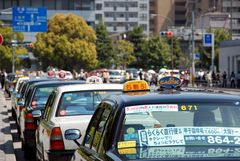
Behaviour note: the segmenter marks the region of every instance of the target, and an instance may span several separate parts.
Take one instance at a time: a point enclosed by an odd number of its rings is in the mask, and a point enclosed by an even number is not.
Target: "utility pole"
[[[194,36],[195,28],[195,23],[194,25],[195,21],[195,14],[193,9],[192,14],[192,86],[194,86],[195,72],[195,62],[194,58],[195,46],[195,40]]]

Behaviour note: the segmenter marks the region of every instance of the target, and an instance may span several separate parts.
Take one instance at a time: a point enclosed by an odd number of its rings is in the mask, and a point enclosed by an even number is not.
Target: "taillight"
[[[51,132],[50,143],[50,150],[64,150],[64,144],[62,135],[60,127],[56,127],[54,128],[53,128]]]
[[[29,130],[34,130],[38,127],[37,126],[34,122],[34,119],[32,113],[26,113],[25,116],[25,129],[27,130],[31,129]]]
[[[22,112],[24,108],[24,106],[19,106],[19,111]]]
[[[159,124],[154,124],[154,128],[161,128],[161,125]]]

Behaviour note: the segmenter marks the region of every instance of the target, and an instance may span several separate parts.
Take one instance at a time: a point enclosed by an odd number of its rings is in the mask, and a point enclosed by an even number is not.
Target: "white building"
[[[143,26],[145,35],[149,35],[149,0],[73,0],[75,1],[67,0],[40,0],[36,1],[30,0],[2,0],[0,3],[0,20],[4,20],[6,22],[11,23],[12,15],[11,9],[13,6],[36,7],[47,7],[47,15],[49,19],[57,13],[65,13],[63,14],[71,13],[82,16],[89,25],[93,26],[99,22],[99,20],[103,20],[107,27],[108,32],[112,34],[113,33],[121,33],[126,32],[133,29],[133,27],[138,26]],[[24,33],[25,37],[25,41],[35,41],[35,37],[36,33]]]
[[[95,0],[95,24],[96,24],[101,20],[106,23],[107,29],[110,33],[123,33],[132,30],[133,27],[138,26],[142,26],[146,35],[149,35],[149,0]]]
[[[232,40],[228,41],[223,41],[220,43],[219,56],[219,69],[222,74],[225,70],[227,73],[228,78],[229,78],[232,72],[232,70],[235,74],[236,78],[238,81],[238,88],[240,85],[240,48],[240,40]]]

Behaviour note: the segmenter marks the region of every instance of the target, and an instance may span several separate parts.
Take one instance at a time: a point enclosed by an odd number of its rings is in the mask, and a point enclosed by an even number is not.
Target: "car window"
[[[100,90],[102,91],[85,91],[73,92],[69,92],[63,93],[63,94],[60,101],[56,115],[58,117],[68,116],[81,115],[92,115],[96,109],[99,103],[105,98],[111,95],[118,94],[122,92],[119,90],[104,90],[106,91]]]
[[[102,135],[106,125],[106,123],[109,117],[111,112],[110,109],[105,109],[104,112],[103,112],[100,120],[97,127],[96,126],[96,131],[94,137],[92,147],[93,150],[97,151],[98,149],[98,147],[100,143]]]
[[[46,87],[40,87],[36,89],[32,102],[33,103],[34,101],[34,104],[38,105],[42,105],[46,104],[46,102],[48,98],[51,93],[56,87],[54,86],[48,86]]]
[[[49,120],[50,119],[50,115],[53,104],[56,96],[56,92],[54,90],[50,95],[45,106],[43,115],[43,119],[45,120]]]
[[[83,142],[83,145],[87,147],[91,148],[95,132],[99,122],[101,118],[102,113],[104,109],[102,108],[98,108],[92,118],[90,123],[89,124],[88,128],[86,132],[86,135]]]
[[[135,141],[137,146],[141,147],[146,146],[176,146],[185,145],[194,146],[198,145],[205,146],[220,146],[218,145],[227,146],[240,146],[240,102],[234,102],[232,103],[224,103],[218,104],[214,103],[192,103],[164,104],[142,105],[131,106],[125,107],[125,114],[120,135],[120,141]]]

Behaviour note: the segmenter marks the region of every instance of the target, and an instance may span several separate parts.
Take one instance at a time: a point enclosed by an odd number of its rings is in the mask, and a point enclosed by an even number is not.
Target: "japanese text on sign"
[[[159,146],[180,145],[240,145],[240,128],[230,128],[208,127],[178,127],[180,128],[174,127],[170,127],[172,128],[159,128],[149,129],[139,130],[138,133],[140,146],[146,145],[147,146]]]
[[[178,105],[176,104],[161,104],[163,105],[159,104],[161,105],[145,105],[131,106],[125,107],[125,112],[126,114],[131,113],[147,112],[158,111],[178,111]]]

